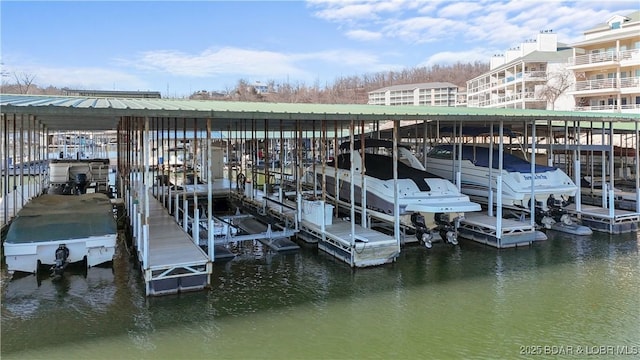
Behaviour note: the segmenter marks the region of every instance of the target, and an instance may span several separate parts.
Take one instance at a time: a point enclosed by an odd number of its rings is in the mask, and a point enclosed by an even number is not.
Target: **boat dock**
[[[264,196],[262,191],[253,191],[250,186],[245,192],[244,198],[237,194],[244,205],[280,221],[286,224],[297,224],[298,228],[297,237],[309,243],[316,243],[319,249],[345,262],[351,267],[366,267],[380,265],[393,262],[399,254],[400,248],[399,244],[394,237],[372,229],[337,218],[333,216],[333,206],[318,200],[313,201],[300,199],[299,207],[292,200],[282,199],[275,194]],[[300,209],[299,213],[296,209]]]
[[[536,231],[535,227],[528,222],[519,221],[510,219],[501,219],[481,213],[468,213],[460,223],[458,230],[461,237],[499,248],[513,247],[529,245],[535,241],[542,240],[546,240],[546,234]]]
[[[607,232],[611,234],[619,234],[623,233],[634,232],[638,230],[638,224],[640,221],[640,213],[624,210],[610,208],[606,208],[581,204],[580,211],[576,210],[576,204],[570,204],[567,208],[568,212],[580,217],[584,225],[588,226],[594,230],[602,232]]]
[[[2,233],[11,221],[28,201],[32,198],[38,195],[38,192],[41,191],[42,186],[35,183],[30,183],[23,185],[16,185],[14,190],[11,191],[4,196],[0,197],[0,233]]]
[[[144,277],[147,295],[163,295],[186,291],[200,290],[210,285],[210,276],[212,272],[212,266],[208,256],[193,240],[168,212],[161,202],[148,192],[149,212],[146,217],[146,224],[143,224],[143,215],[133,198],[129,202],[134,208],[130,215],[132,223],[134,239]]]
[[[108,138],[100,152],[117,154],[113,185],[108,194],[116,196],[130,225],[129,229],[144,276],[147,295],[160,295],[209,288],[214,260],[234,256],[220,249],[232,242],[260,240],[259,247],[279,251],[295,248],[288,238],[295,235],[352,267],[366,267],[394,262],[405,242],[422,242],[430,249],[432,235],[456,246],[458,235],[499,248],[529,245],[546,235],[535,228],[537,215],[533,210],[528,220],[508,219],[465,211],[449,211],[413,194],[432,193],[455,194],[461,191],[447,185],[461,184],[461,179],[431,182],[404,167],[421,170],[404,162],[419,154],[426,158],[427,148],[444,141],[460,144],[470,141],[463,128],[479,126],[490,129],[489,145],[510,151],[516,149],[503,141],[512,133],[516,143],[526,144],[523,154],[547,153],[546,158],[532,156],[533,162],[549,164],[575,158],[571,182],[581,178],[581,151],[600,151],[603,174],[617,171],[615,159],[614,142],[629,138],[636,152],[640,143],[639,114],[500,109],[481,111],[471,108],[387,107],[359,104],[321,104],[140,99],[120,97],[7,95],[3,96],[0,129],[6,135],[0,145],[4,160],[0,167],[8,170],[12,164],[40,160],[48,155],[31,149],[47,149],[58,132],[76,131],[79,138]],[[633,212],[614,209],[612,204],[598,208],[585,205],[569,213],[594,229],[615,234],[639,229],[640,209]],[[2,219],[6,223],[28,199],[9,191],[30,181],[19,176],[19,184],[5,172],[0,182],[4,199]],[[219,205],[231,201],[252,217],[232,219],[214,216]],[[88,179],[80,175],[94,174],[93,169],[67,174],[67,162],[59,163],[60,183]],[[386,151],[368,156],[363,138],[390,142]],[[636,180],[634,189],[640,193],[639,163],[627,173]],[[313,182],[313,195],[303,191],[309,173]],[[111,175],[105,166],[95,169],[100,179]],[[332,190],[334,197],[346,203],[327,202]],[[584,133],[595,134],[601,126],[600,136],[585,138]],[[454,131],[448,137],[441,132],[447,127]],[[403,201],[411,214],[399,209]],[[555,141],[562,134],[565,144]],[[36,181],[46,184],[46,175]]]

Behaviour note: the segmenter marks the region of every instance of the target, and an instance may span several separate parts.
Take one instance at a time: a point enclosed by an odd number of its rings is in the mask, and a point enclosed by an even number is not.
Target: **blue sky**
[[[571,43],[581,40],[585,30],[605,21],[614,14],[625,15],[640,8],[639,1],[579,1],[571,2],[544,0],[484,1],[431,1],[409,0],[372,1],[357,0],[261,1],[104,1],[83,1],[41,2],[0,0],[1,60],[4,73],[34,75],[36,85],[87,89],[160,91],[163,96],[184,97],[198,90],[223,91],[232,89],[240,80],[325,86],[341,76],[354,76],[428,65],[478,61],[488,62],[490,57],[535,36],[540,30],[551,29],[557,33],[560,42]],[[2,81],[12,82],[10,75]]]

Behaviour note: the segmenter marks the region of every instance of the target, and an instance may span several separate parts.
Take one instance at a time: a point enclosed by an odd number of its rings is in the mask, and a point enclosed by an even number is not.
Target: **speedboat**
[[[535,200],[535,213],[538,223],[548,228],[556,222],[570,223],[570,217],[563,208],[568,205],[577,192],[577,186],[560,168],[535,164],[533,174],[531,163],[527,160],[503,151],[503,168],[499,173],[499,154],[498,149],[493,149],[491,165],[489,161],[490,151],[488,147],[479,145],[463,145],[460,155],[458,145],[439,145],[432,148],[427,154],[426,169],[433,174],[454,181],[460,164],[460,171],[461,191],[476,201],[487,203],[489,196],[489,186],[494,190],[493,196],[494,206],[497,202],[497,178],[500,174],[502,178],[502,191],[500,195],[503,207],[523,211],[529,211],[532,194]]]
[[[460,193],[455,185],[449,181],[427,172],[407,146],[397,145],[397,199],[401,224],[415,230],[417,239],[423,242],[425,246],[431,247],[431,241],[437,239],[436,235],[453,244],[457,243],[457,222],[463,217],[465,212],[481,211],[481,205],[470,201],[469,197]],[[354,141],[353,153],[349,152],[350,142],[343,142],[340,146],[341,153],[323,166],[308,167],[306,172],[307,182],[313,182],[315,168],[315,185],[321,184],[324,170],[327,196],[335,200],[336,192],[336,177],[338,182],[338,199],[346,204],[350,202],[351,184],[353,182],[355,205],[362,206],[362,193],[363,175],[366,180],[366,208],[370,214],[393,221],[395,204],[394,199],[393,144],[390,140],[364,139],[364,151],[360,140]],[[354,170],[353,180],[351,176],[351,166]]]

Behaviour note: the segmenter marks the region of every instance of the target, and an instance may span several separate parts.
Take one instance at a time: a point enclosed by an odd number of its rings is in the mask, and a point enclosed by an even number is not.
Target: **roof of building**
[[[160,92],[156,91],[131,91],[109,90],[76,89],[63,89],[66,95],[90,96],[101,97],[122,97],[145,98],[160,98],[161,96]]]
[[[0,107],[3,119],[26,119],[33,116],[49,130],[115,130],[122,118],[150,118],[150,128],[160,127],[154,120],[159,119],[180,120],[180,125],[188,129],[206,129],[207,119],[211,120],[211,130],[227,130],[250,129],[252,122],[275,130],[281,126],[289,130],[297,129],[298,125],[311,128],[314,121],[335,121],[344,123],[349,121],[420,120],[429,120],[477,122],[546,120],[569,121],[640,121],[640,114],[630,114],[514,109],[422,106],[388,106],[357,104],[328,104],[241,102],[202,100],[102,98],[92,97],[20,95],[0,94]]]
[[[607,22],[603,22],[598,24],[591,28],[585,31],[585,34],[588,33],[606,30],[610,29],[609,28],[609,26]],[[623,17],[628,18],[630,22],[640,21],[640,11],[636,11],[626,15],[623,15]]]
[[[422,89],[429,89],[452,88],[457,88],[458,86],[454,84],[447,82],[431,82],[427,83],[418,83],[395,85],[386,87],[371,91],[369,93],[383,92],[390,91],[394,91],[413,90],[417,88]]]
[[[572,49],[568,48],[562,48],[557,51],[553,52],[543,51],[534,51],[522,57],[512,60],[512,61],[492,70],[493,71],[498,71],[511,66],[514,64],[522,62],[566,62],[568,58],[573,55]]]
[[[625,32],[605,35],[599,37],[581,41],[577,43],[572,44],[573,47],[579,47],[587,45],[592,45],[602,43],[608,43],[612,42],[616,40],[622,40],[628,38],[638,37],[639,36],[638,32],[629,31]]]
[[[569,57],[573,56],[573,51],[571,48],[559,47],[559,50],[555,52],[543,51],[534,51],[522,57],[520,57],[500,66],[495,68],[488,72],[469,80],[471,81],[488,76],[490,74],[501,71],[519,63],[544,62],[561,63],[566,62]]]

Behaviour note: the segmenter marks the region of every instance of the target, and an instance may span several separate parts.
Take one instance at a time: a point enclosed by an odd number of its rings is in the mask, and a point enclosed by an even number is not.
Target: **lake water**
[[[577,358],[595,354],[603,355],[628,354],[627,358],[640,358],[640,238],[636,233],[613,236],[599,233],[583,238],[550,232],[547,240],[528,247],[500,250],[463,240],[455,247],[436,243],[431,251],[417,246],[405,247],[395,263],[379,267],[354,270],[309,246],[290,254],[275,254],[258,244],[246,243],[239,247],[240,255],[231,262],[215,263],[211,290],[147,299],[141,275],[121,242],[113,267],[68,272],[60,282],[31,275],[9,281],[5,270],[2,275],[1,359],[297,359],[320,359],[515,358],[522,355],[544,355]]]

